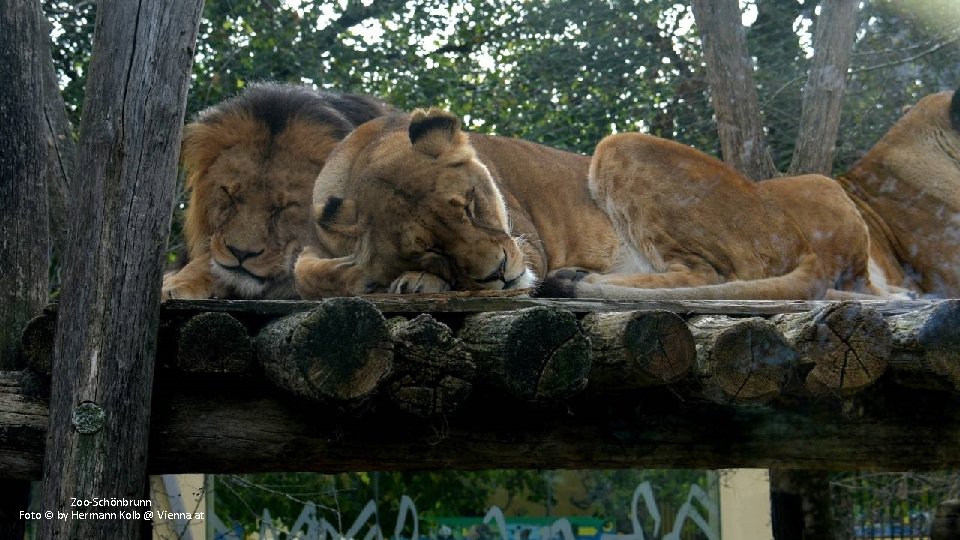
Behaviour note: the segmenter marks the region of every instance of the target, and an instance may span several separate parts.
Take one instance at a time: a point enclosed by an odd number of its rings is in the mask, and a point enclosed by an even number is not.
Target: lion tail
[[[824,277],[820,262],[816,254],[808,253],[802,257],[795,268],[790,272],[780,276],[751,280],[732,281],[720,284],[689,287],[649,289],[635,288],[621,286],[567,281],[563,283],[549,279],[543,283],[537,294],[543,297],[549,296],[619,300],[660,300],[669,301],[692,300],[804,300],[824,298],[830,282]]]

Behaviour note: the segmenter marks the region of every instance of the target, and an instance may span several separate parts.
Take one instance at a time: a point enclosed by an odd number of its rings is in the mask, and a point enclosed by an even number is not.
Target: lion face
[[[536,277],[527,266],[517,240],[512,236],[504,199],[487,168],[480,162],[454,116],[441,111],[414,112],[407,130],[397,129],[399,120],[376,120],[358,129],[331,156],[330,165],[318,178],[314,196],[320,242],[334,255],[355,254],[356,265],[363,269],[363,290],[349,291],[354,293],[386,289],[404,272],[425,272],[440,277],[454,290],[497,290],[530,287]]]
[[[182,154],[191,196],[184,227],[190,262],[181,270],[164,278],[165,298],[204,298],[215,296],[250,298],[296,298],[292,270],[297,255],[303,248],[318,245],[310,205],[314,182],[332,149],[357,125],[387,112],[390,108],[369,97],[329,94],[287,85],[266,84],[253,86],[238,97],[211,108],[186,127]]]
[[[315,243],[309,201],[313,180],[319,172],[321,165],[299,158],[281,146],[264,159],[263,153],[246,145],[239,145],[222,153],[209,169],[203,179],[202,202],[204,217],[212,232],[209,238],[211,272],[239,296],[250,298],[265,297],[270,290],[285,286],[297,253],[301,248]]]

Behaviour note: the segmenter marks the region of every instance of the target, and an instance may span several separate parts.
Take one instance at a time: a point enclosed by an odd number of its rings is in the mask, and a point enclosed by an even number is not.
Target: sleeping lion
[[[860,209],[870,230],[872,275],[880,278],[892,289],[901,288],[932,297],[960,297],[960,92],[942,92],[924,97],[903,116],[839,181]]]
[[[372,97],[317,92],[303,87],[274,84],[252,85],[240,95],[204,111],[185,128],[182,158],[187,175],[186,184],[191,193],[184,228],[189,263],[163,277],[162,299],[199,299],[217,297],[262,298],[296,298],[291,272],[296,256],[304,246],[316,244],[310,200],[314,181],[334,146],[359,124],[393,110]]]
[[[377,118],[359,127],[334,150],[313,189],[318,243],[305,249],[294,268],[297,291],[305,298],[384,292],[439,292],[449,290],[500,290],[532,287],[542,279],[542,295],[647,299],[806,299],[822,297],[829,288],[877,295],[868,273],[869,233],[855,206],[832,179],[811,175],[754,184],[720,161],[683,145],[643,134],[616,134],[600,142],[593,159],[516,139],[463,133],[456,117],[440,110]]]

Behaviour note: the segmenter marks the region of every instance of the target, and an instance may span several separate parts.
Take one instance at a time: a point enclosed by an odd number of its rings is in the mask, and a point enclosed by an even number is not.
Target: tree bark
[[[47,219],[47,200],[44,179],[45,148],[43,142],[43,107],[42,76],[40,68],[42,31],[40,5],[36,0],[13,0],[0,6],[0,93],[0,215],[0,272],[6,284],[0,289],[0,369],[14,369],[21,366],[19,335],[29,320],[43,309],[47,295],[47,274],[49,265]]]
[[[147,452],[163,254],[170,225],[176,169],[188,84],[203,1],[176,2],[171,0],[105,0],[98,6],[92,59],[88,75],[75,174],[84,176],[84,189],[76,194],[54,349],[49,436],[44,462],[42,503],[45,510],[67,512],[66,520],[42,520],[38,536],[74,539],[138,538],[143,524],[133,520],[78,519],[71,516],[70,498],[90,500],[96,498],[141,499],[145,497]]]
[[[850,64],[858,20],[858,2],[853,0],[823,0],[820,5],[820,13],[817,19],[814,38],[814,53],[807,81],[804,87],[798,136],[789,171],[793,174],[817,173],[830,176],[839,126],[847,72]]]
[[[72,176],[76,155],[73,128],[66,111],[66,107],[57,80],[57,76],[50,50],[50,28],[49,21],[43,21],[43,34],[41,56],[43,83],[43,127],[47,152],[46,161],[46,178],[49,214],[49,230],[54,268],[58,270],[62,267],[70,237],[69,230],[71,211],[73,207],[71,195]],[[58,271],[52,286],[56,286]]]
[[[760,106],[754,81],[752,59],[747,49],[744,29],[741,20],[741,13],[738,0],[692,0],[692,9],[700,35],[707,77],[716,116],[723,160],[756,181],[777,175],[777,169],[766,143]]]
[[[0,274],[5,282],[0,291],[0,369],[17,369],[23,365],[19,335],[29,320],[41,310],[46,301],[49,260],[46,187],[43,174],[46,152],[42,138],[43,97],[40,64],[46,50],[40,3],[35,0],[11,0],[0,5],[0,128],[0,254]],[[0,478],[0,538],[23,538],[25,530],[25,521],[20,519],[19,512],[28,509],[30,482]]]

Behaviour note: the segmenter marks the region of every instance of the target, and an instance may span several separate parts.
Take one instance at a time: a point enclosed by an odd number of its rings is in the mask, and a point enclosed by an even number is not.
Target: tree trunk
[[[46,187],[43,172],[45,153],[42,136],[43,97],[40,64],[45,51],[40,4],[37,0],[11,0],[0,5],[0,124],[0,240],[0,272],[5,282],[0,291],[0,370],[19,369],[23,365],[20,348],[20,333],[28,321],[42,309],[47,297],[47,274],[49,265]],[[23,538],[25,522],[18,513],[28,508],[30,483],[22,480],[0,479],[0,538]]]
[[[744,29],[741,20],[741,13],[738,0],[693,0],[692,9],[700,35],[707,76],[717,120],[723,160],[754,180],[770,178],[777,174],[776,166],[766,144],[760,107],[754,80],[752,60],[747,49]]]
[[[804,87],[800,122],[797,141],[790,168],[790,174],[818,173],[831,176],[835,145],[839,126],[847,72],[850,63],[857,26],[858,2],[853,0],[823,0],[820,5],[821,10],[817,20],[814,39],[814,53],[807,81]]]
[[[20,335],[27,322],[41,311],[47,299],[47,274],[49,265],[47,219],[47,203],[44,179],[45,150],[42,135],[43,100],[40,64],[42,32],[40,6],[36,0],[13,0],[0,7],[0,90],[0,203],[0,271],[6,284],[0,289],[0,369],[15,369],[20,367]]]
[[[62,267],[69,239],[69,228],[72,205],[71,192],[71,180],[76,154],[72,125],[67,115],[66,108],[57,80],[57,76],[50,51],[50,26],[48,21],[43,21],[43,37],[41,41],[41,56],[43,84],[43,128],[46,146],[46,178],[49,214],[49,232],[54,269],[58,270]],[[59,284],[59,279],[54,276],[53,288]]]
[[[138,538],[142,531],[142,519],[80,519],[71,514],[70,499],[145,499],[147,449],[163,254],[170,223],[177,161],[188,85],[202,1],[178,2],[170,0],[103,0],[98,7],[92,60],[90,65],[74,176],[84,176],[84,189],[76,193],[58,320],[53,366],[49,433],[44,462],[42,508],[67,513],[66,519],[42,520],[38,537],[75,539]]]

